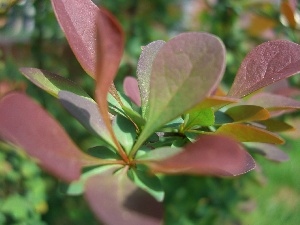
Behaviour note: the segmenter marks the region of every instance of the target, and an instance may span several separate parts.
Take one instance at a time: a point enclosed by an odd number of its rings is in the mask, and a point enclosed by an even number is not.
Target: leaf
[[[255,163],[252,157],[236,142],[226,137],[210,135],[201,136],[195,143],[187,145],[182,152],[172,157],[162,161],[148,162],[149,167],[153,169],[154,172],[171,173],[176,173],[204,175],[229,176],[236,176],[247,172],[255,168]]]
[[[285,1],[281,1],[280,8],[281,15],[280,19],[285,26],[288,26],[294,29],[296,28],[299,23],[298,19],[296,18],[300,15],[297,15],[297,0],[293,0],[287,1],[289,0],[283,0]]]
[[[162,204],[158,202],[147,193],[142,190],[137,188],[126,176],[118,177],[118,175],[106,174],[101,174],[91,177],[86,183],[85,191],[85,196],[88,202],[98,219],[104,222],[104,224],[111,225],[142,225],[157,225],[161,224],[163,216],[163,211]]]
[[[300,46],[297,44],[289,41],[283,40],[278,40],[274,41],[270,41],[262,44],[253,49],[245,58],[242,63],[239,69],[232,86],[227,96],[234,97],[243,97],[261,88],[271,84],[282,79],[289,77],[299,72],[300,72]]]
[[[275,145],[260,143],[253,143],[253,144],[249,146],[251,151],[258,153],[262,155],[266,158],[273,161],[278,162],[284,162],[289,160],[289,156]]]
[[[232,123],[235,121],[232,118],[223,112],[222,111],[219,111],[215,112],[215,125],[227,124],[228,123]]]
[[[212,108],[206,108],[208,109],[197,110],[193,110],[188,113],[185,118],[184,130],[188,130],[198,126],[209,126],[214,125],[215,119],[214,112]]]
[[[113,128],[114,132],[120,143],[123,147],[127,154],[132,148],[136,139],[137,134],[136,133],[136,129],[132,122],[128,120],[128,119],[118,115],[114,118],[113,123]]]
[[[193,32],[179,35],[166,43],[157,54],[154,60],[151,74],[148,119],[144,129],[139,137],[132,153],[134,153],[145,140],[149,136],[164,124],[174,119],[192,108],[212,92],[218,84],[223,74],[225,65],[225,48],[221,41],[216,37],[210,34]]]
[[[58,123],[45,111],[38,105],[25,95],[20,93],[11,93],[2,98],[0,102],[0,138],[22,148],[30,155],[38,159],[42,167],[56,176],[68,182],[79,178],[82,166],[102,164],[102,160],[87,155],[81,152]]]
[[[219,135],[223,135],[234,139],[240,142],[259,142],[277,144],[282,144],[285,142],[282,138],[275,134],[260,128],[246,124],[239,124],[235,123],[237,124],[225,124],[220,127],[215,133],[215,134]]]
[[[80,96],[82,96],[88,98],[92,101],[93,101],[85,91],[79,86],[75,83],[68,79],[54,73],[39,69],[33,68],[20,68],[20,72],[27,78],[36,85],[50,94],[56,97],[58,97],[58,95],[59,91],[63,90],[71,92]]]
[[[181,148],[163,147],[159,148],[157,148],[153,150],[151,150],[144,154],[136,157],[137,162],[139,163],[145,161],[161,161],[171,157],[181,152],[182,150]]]
[[[80,195],[84,193],[85,189],[85,185],[87,180],[92,177],[98,175],[102,173],[107,173],[107,171],[115,171],[119,169],[121,165],[113,164],[111,165],[105,165],[97,167],[86,172],[81,175],[79,180],[72,181],[71,184],[69,184],[65,191],[68,195]]]
[[[134,103],[138,106],[141,106],[141,100],[138,85],[137,80],[133,77],[128,76],[126,77],[125,77],[123,85],[124,87],[124,91],[125,93],[132,101]]]
[[[137,67],[137,71],[138,85],[140,90],[142,109],[142,114],[145,119],[146,115],[145,114],[148,106],[148,102],[150,89],[150,83],[152,67],[153,62],[157,54],[161,48],[166,42],[161,40],[159,40],[150,43],[142,48],[142,52],[138,61]]]
[[[300,102],[291,98],[279,95],[268,93],[258,93],[247,100],[247,104],[254,104],[258,106],[261,106],[269,110],[270,111],[274,111],[290,109],[300,109]]]
[[[95,146],[93,147],[92,147],[87,150],[87,154],[91,155],[97,158],[106,159],[112,159],[119,160],[121,159],[114,151],[110,149],[106,146]]]
[[[67,91],[60,91],[58,95],[59,99],[62,104],[80,123],[92,133],[98,135],[106,141],[110,145],[115,147],[115,145],[111,138],[109,133],[103,120],[99,112],[96,102],[90,100],[86,98]]]
[[[64,32],[69,44],[77,59],[85,71],[91,76],[95,78],[97,59],[97,54],[96,44],[101,41],[103,45],[109,46],[107,44],[117,37],[121,41],[113,43],[118,45],[118,47],[123,48],[123,35],[120,26],[113,16],[109,12],[102,8],[100,9],[90,0],[52,0],[52,5],[56,16],[61,28]],[[96,23],[99,19],[103,21],[100,25],[101,32],[107,35],[102,35],[100,39],[96,32]],[[100,53],[103,54],[112,56],[116,53],[111,47],[112,50],[106,49]],[[119,54],[114,56],[118,58]],[[112,48],[117,46],[111,45]],[[111,32],[112,29],[116,32]],[[109,67],[110,61],[107,66]]]
[[[265,109],[262,107],[255,105],[237,105],[239,106],[234,106],[226,110],[225,113],[231,117],[234,121],[235,122],[255,121],[264,120],[268,119],[270,117],[270,113]]]
[[[239,99],[226,97],[222,96],[208,96],[201,102],[192,109],[195,110],[199,110],[214,107],[218,108],[222,108],[222,107],[231,103],[236,103],[240,100]]]
[[[157,176],[156,176],[145,171],[141,171],[133,169],[131,169],[128,171],[128,175],[131,180],[139,187],[143,190],[150,194],[152,196],[158,201],[160,202],[163,201],[164,197],[164,191],[161,183]]]
[[[269,119],[264,121],[259,121],[259,123],[267,127],[266,128],[266,129],[272,132],[277,132],[290,131],[295,129],[294,127],[285,122],[273,119]]]
[[[124,36],[120,26],[113,16],[106,11],[102,10],[100,11],[102,12],[97,14],[96,31],[96,54],[97,64],[95,65],[96,71],[96,89],[95,94],[100,113],[112,139],[117,147],[117,151],[125,162],[129,161],[127,156],[118,141],[114,134],[110,121],[108,110],[108,104],[107,99],[108,93],[118,70],[119,64],[121,60],[123,52],[124,46]]]

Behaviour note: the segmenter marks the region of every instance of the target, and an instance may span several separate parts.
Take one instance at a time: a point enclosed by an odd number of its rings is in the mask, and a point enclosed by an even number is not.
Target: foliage
[[[69,193],[81,193],[85,188],[85,195],[99,219],[108,224],[150,224],[158,224],[162,219],[162,206],[149,195],[159,201],[163,200],[164,192],[156,173],[179,173],[203,175],[234,176],[247,172],[255,167],[254,161],[238,142],[260,142],[272,144],[281,144],[284,140],[263,125],[263,121],[268,121],[272,125],[271,117],[281,114],[283,110],[299,109],[298,102],[284,96],[287,104],[281,105],[282,96],[273,93],[267,94],[269,105],[254,105],[250,101],[258,95],[248,98],[242,98],[262,88],[299,72],[299,45],[288,41],[274,41],[265,43],[252,50],[243,61],[232,86],[227,96],[220,96],[215,92],[224,72],[225,64],[225,49],[220,39],[211,34],[194,32],[181,34],[167,42],[157,41],[144,47],[138,64],[137,82],[133,79],[126,81],[124,88],[128,96],[116,90],[112,84],[120,63],[124,47],[122,31],[119,24],[107,10],[97,8],[91,1],[77,1],[72,6],[63,1],[53,1],[53,8],[74,53],[85,71],[96,80],[95,101],[76,84],[56,74],[33,68],[22,68],[21,72],[34,83],[59,99],[63,106],[90,131],[101,138],[102,145],[90,149],[85,154],[72,142],[65,132],[43,109],[24,94],[12,93],[1,98],[0,109],[1,120],[0,133],[2,139],[23,148],[31,155],[39,159],[41,166],[64,181],[71,182]],[[254,145],[255,149],[263,154],[272,149],[280,150],[272,145]],[[281,161],[286,159],[286,155],[282,152],[277,158],[273,156],[273,160]],[[83,168],[87,169],[81,174]]]

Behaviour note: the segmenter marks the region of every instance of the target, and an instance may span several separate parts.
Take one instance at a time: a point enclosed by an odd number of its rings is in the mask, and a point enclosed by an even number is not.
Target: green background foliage
[[[227,179],[187,176],[162,176],[163,185],[166,191],[166,197],[164,203],[166,211],[165,224],[171,225],[254,224],[260,225],[275,224],[300,224],[300,179],[297,175],[300,170],[300,162],[299,141],[290,139],[284,147],[290,156],[291,160],[280,165],[270,162],[261,157],[256,157],[259,166],[256,171],[236,178]],[[127,74],[135,76],[136,65],[142,47],[153,40],[166,40],[183,31],[207,31],[220,37],[227,49],[227,65],[224,86],[231,84],[241,62],[247,52],[254,46],[268,39],[262,33],[243,26],[243,15],[250,13],[260,16],[260,22],[268,18],[273,38],[284,38],[299,43],[299,31],[283,25],[279,20],[280,12],[279,6],[255,1],[237,1],[221,0],[204,10],[195,3],[202,1],[127,0],[104,1],[100,2],[116,16],[123,26],[127,38],[125,54],[116,82],[117,86],[121,87],[121,82]],[[86,149],[99,141],[89,135],[81,125],[64,111],[58,101],[23,78],[17,68],[26,66],[41,68],[61,74],[66,77],[70,77],[92,96],[94,88],[93,80],[84,73],[71,51],[57,23],[49,1],[39,0],[21,1],[0,17],[0,81],[18,82],[18,87],[26,86],[27,93],[45,107],[57,120],[61,122],[72,138],[82,149]],[[61,183],[41,170],[34,161],[20,151],[1,143],[0,148],[0,225],[76,224],[99,224],[93,215],[82,197],[71,197],[64,195]],[[299,86],[299,75],[289,80],[295,87]],[[203,1],[203,5],[208,4],[213,1]],[[192,4],[200,8],[188,8]],[[297,118],[298,114],[293,114],[292,118]]]

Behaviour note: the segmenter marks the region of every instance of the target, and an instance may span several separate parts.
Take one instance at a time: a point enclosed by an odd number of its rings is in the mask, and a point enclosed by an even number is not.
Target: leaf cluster
[[[45,110],[23,93],[13,92],[2,97],[0,103],[0,138],[23,149],[30,155],[38,159],[42,167],[59,178],[70,183],[68,194],[84,194],[98,218],[108,224],[160,224],[163,218],[163,210],[161,202],[164,198],[164,191],[159,176],[163,174],[183,174],[225,176],[238,176],[255,168],[255,161],[247,151],[246,146],[274,161],[283,161],[287,159],[287,155],[275,146],[285,142],[277,133],[293,127],[276,119],[277,116],[299,108],[300,104],[290,96],[291,90],[281,80],[300,72],[300,46],[292,42],[281,40],[266,42],[253,49],[245,58],[228,93],[224,93],[219,87],[225,68],[225,48],[221,40],[212,34],[195,32],[181,34],[166,42],[161,40],[155,41],[143,47],[137,66],[136,79],[128,76],[124,82],[124,93],[116,89],[113,82],[123,55],[124,43],[124,35],[120,25],[111,13],[103,8],[99,8],[90,0],[81,1],[77,0],[71,4],[67,1],[58,0],[52,2],[57,19],[66,36],[69,44],[82,67],[95,81],[95,98],[90,96],[74,82],[54,73],[34,68],[20,68],[22,74],[35,84],[57,98],[60,102],[91,134],[99,137],[104,144],[92,147],[84,152],[78,148],[63,129]],[[271,85],[265,92],[259,91]],[[281,85],[274,86],[275,81]]]

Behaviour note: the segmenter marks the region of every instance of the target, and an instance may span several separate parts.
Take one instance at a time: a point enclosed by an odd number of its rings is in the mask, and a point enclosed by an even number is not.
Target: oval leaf
[[[225,111],[225,113],[231,117],[235,122],[254,121],[265,120],[269,118],[270,117],[270,113],[265,109],[262,107],[255,105],[239,105],[230,108]]]
[[[150,88],[148,121],[137,142],[136,148],[149,136],[157,129],[166,123],[174,119],[193,107],[211,93],[215,89],[223,75],[225,64],[225,49],[223,43],[216,37],[210,34],[193,32],[179,35],[163,45],[163,46],[157,54],[154,60],[151,75]]]
[[[158,52],[165,43],[165,41],[159,40],[150,43],[142,48],[142,52],[138,61],[137,68],[137,73],[138,83],[140,91],[142,107],[143,116],[145,117],[145,113],[148,106],[148,102],[150,89],[150,82],[152,67],[153,61],[155,58]]]
[[[300,45],[289,41],[283,40],[277,40],[264,43],[258,46],[254,49],[246,56],[241,65],[236,76],[232,86],[228,94],[229,96],[238,97],[243,97],[259,89],[275,82],[282,79],[289,77],[299,72],[300,72]]]
[[[171,173],[197,174],[204,175],[229,176],[236,176],[247,172],[255,168],[255,163],[253,159],[240,145],[240,144],[226,137],[206,135],[201,137],[194,143],[187,145],[184,151],[172,157],[162,161],[149,162],[149,166],[156,172]]]
[[[94,176],[87,180],[85,190],[85,196],[89,204],[99,220],[103,221],[107,225],[149,225],[158,225],[162,223],[163,211],[162,204],[158,202],[147,193],[138,188],[126,177],[117,177],[117,175],[107,174],[99,174],[101,175]]]
[[[139,187],[151,195],[158,201],[160,202],[163,201],[164,197],[164,191],[161,183],[157,176],[148,173],[148,172],[132,169],[130,169],[127,174],[128,174],[128,177]]]
[[[282,144],[285,142],[282,138],[275,134],[260,128],[253,126],[245,124],[223,124],[215,133],[218,135],[222,135],[227,136],[236,140],[240,142],[259,142],[277,144]]]
[[[284,162],[289,160],[289,156],[275,145],[260,143],[254,143],[250,146],[250,150],[254,152],[258,153],[262,155],[266,158],[273,161],[278,162]]]
[[[118,152],[125,162],[128,162],[128,158],[118,141],[114,134],[111,124],[108,111],[108,104],[107,99],[108,93],[111,87],[114,88],[113,81],[117,73],[122,56],[124,47],[124,40],[123,33],[120,26],[113,16],[107,12],[103,10],[100,11],[102,12],[97,14],[96,29],[96,52],[97,64],[95,65],[96,71],[96,89],[95,94],[100,113],[112,139],[117,147]]]
[[[120,48],[123,49],[123,33],[118,22],[116,20],[109,12],[102,8],[100,9],[90,0],[52,0],[52,5],[58,21],[67,38],[69,44],[77,59],[85,71],[91,76],[95,78],[97,59],[97,54],[96,44],[103,42],[100,44],[106,45],[116,38],[120,39],[120,42],[114,42],[110,49],[102,49],[101,54],[110,55],[111,58],[117,58],[121,57],[112,49]],[[106,34],[99,38],[96,29],[96,25],[99,19],[103,21],[100,25],[101,32]],[[110,67],[109,63],[116,63],[114,62],[108,62],[107,67]]]
[[[21,68],[20,71],[23,75],[36,85],[50,94],[56,97],[58,97],[58,95],[59,91],[63,90],[68,91],[87,98],[90,98],[91,101],[93,101],[85,91],[79,86],[75,83],[68,79],[54,73],[39,69],[33,68]]]
[[[123,87],[125,93],[131,100],[134,103],[138,106],[141,106],[141,100],[138,85],[137,80],[133,77],[126,76],[124,80]]]
[[[77,147],[58,123],[45,111],[38,105],[25,95],[20,93],[11,93],[1,99],[0,104],[0,136],[2,139],[22,148],[30,155],[36,158],[40,161],[40,165],[53,174],[66,181],[71,181],[80,177],[82,166],[89,165],[100,164],[101,160],[94,158],[82,153]]]
[[[92,133],[98,135],[102,138],[108,143],[113,146],[115,146],[100,114],[96,102],[90,100],[86,98],[67,91],[60,91],[58,95],[60,101],[65,108],[88,130]]]
[[[247,100],[247,103],[250,104],[255,104],[255,105],[263,107],[269,110],[270,111],[274,111],[290,109],[300,109],[300,101],[295,100],[291,98],[275,94],[267,93],[258,93]]]
[[[96,51],[95,47],[96,37],[96,18],[100,11],[100,9],[90,0],[52,0],[52,5],[56,16],[61,28],[64,32],[69,44],[77,59],[83,68],[90,76],[94,77],[96,65]]]

